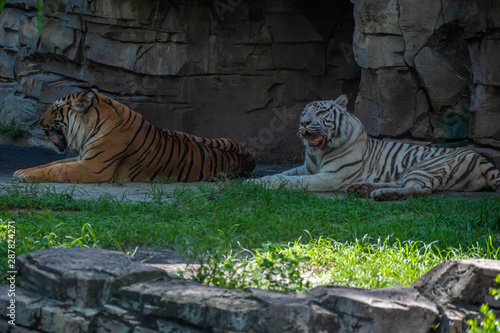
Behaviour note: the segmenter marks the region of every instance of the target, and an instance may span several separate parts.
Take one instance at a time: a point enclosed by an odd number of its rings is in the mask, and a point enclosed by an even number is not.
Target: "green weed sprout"
[[[471,326],[468,332],[471,333],[500,333],[500,319],[497,319],[492,309],[490,309],[488,304],[484,304],[480,306],[480,311],[483,315],[483,319],[480,315],[479,317],[473,320],[468,320],[467,324]],[[500,297],[500,289],[490,288],[490,294],[494,296],[497,301]],[[500,284],[500,273],[496,278],[495,282]]]

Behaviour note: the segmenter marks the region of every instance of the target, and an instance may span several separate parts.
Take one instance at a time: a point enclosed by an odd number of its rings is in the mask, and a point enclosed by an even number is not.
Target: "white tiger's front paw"
[[[279,188],[288,182],[285,176],[269,175],[271,176],[265,176],[260,178],[249,180],[249,182],[250,182],[257,185],[263,185],[269,188],[271,188],[275,189]]]
[[[244,183],[248,183],[256,185],[261,185],[262,183],[261,179],[263,178],[251,178],[253,179],[248,179],[244,180]]]

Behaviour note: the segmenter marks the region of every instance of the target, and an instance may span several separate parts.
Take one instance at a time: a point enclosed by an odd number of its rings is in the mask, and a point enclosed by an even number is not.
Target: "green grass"
[[[497,197],[473,199],[448,199],[440,197],[427,197],[398,202],[381,203],[349,195],[341,200],[322,199],[307,191],[273,190],[239,182],[233,182],[224,187],[200,187],[196,189],[178,189],[170,200],[166,201],[161,184],[152,184],[148,202],[132,203],[107,196],[99,201],[85,201],[72,199],[71,194],[59,195],[36,184],[0,196],[0,256],[7,257],[7,220],[15,221],[16,235],[16,254],[49,247],[97,247],[127,251],[142,245],[158,249],[169,248],[202,263],[199,279],[212,284],[230,287],[243,287],[251,285],[274,289],[303,290],[311,286],[306,282],[376,288],[394,285],[408,285],[442,260],[461,258],[498,258],[500,247],[499,239],[500,201]],[[2,260],[0,268],[5,271],[6,260]],[[249,254],[249,258],[243,260],[240,253]],[[247,268],[245,274],[241,274],[241,267]]]
[[[0,123],[0,137],[3,137],[11,139],[15,139],[19,137],[22,133],[20,125],[16,125],[12,120],[10,124],[5,124],[1,122]]]

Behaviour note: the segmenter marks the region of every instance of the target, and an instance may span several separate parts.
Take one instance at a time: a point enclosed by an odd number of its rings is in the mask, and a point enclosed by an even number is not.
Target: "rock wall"
[[[500,263],[495,260],[472,260],[448,261],[436,267],[415,282],[414,287],[393,287],[375,290],[321,286],[304,293],[278,292],[248,288],[244,290],[229,290],[202,285],[198,283],[171,278],[165,271],[132,260],[125,254],[106,250],[77,248],[42,250],[16,257],[16,271],[11,273],[8,284],[0,285],[0,327],[1,332],[48,332],[59,333],[98,332],[234,332],[354,332],[387,333],[466,332],[466,318],[477,318],[479,305],[488,301],[494,309],[498,304],[488,292],[500,270]],[[17,277],[19,284],[14,284]]]
[[[354,100],[361,74],[352,54],[352,37],[354,25],[350,0],[331,1],[281,0],[250,1],[232,0],[140,0],[76,0],[58,1],[59,7],[54,9],[52,0],[46,0],[43,27],[43,38],[39,38],[36,26],[36,0],[8,0],[0,16],[0,121],[6,123],[13,120],[35,135],[30,144],[38,144],[39,129],[29,127],[45,109],[58,98],[82,89],[94,87],[145,115],[160,127],[211,137],[231,137],[239,140],[259,156],[290,157],[302,150],[296,131],[300,111],[306,103],[316,99],[332,99],[345,92]]]
[[[419,140],[500,148],[500,22],[500,2],[488,0],[413,1],[409,0],[289,0],[244,1],[240,0],[133,0],[93,1],[75,0],[59,1],[58,9],[53,7],[53,1],[45,0],[43,38],[39,38],[36,26],[36,0],[9,0],[0,17],[0,122],[8,123],[12,120],[34,135],[29,144],[40,145],[41,130],[29,127],[55,99],[79,90],[94,87],[140,112],[162,127],[210,137],[230,137],[240,140],[259,157],[291,158],[303,149],[295,133],[299,114],[304,105],[312,100],[335,98],[343,92],[351,99],[350,108],[361,119],[372,136]]]
[[[362,119],[369,133],[375,136],[408,137],[427,140],[431,139],[436,142],[472,140],[476,143],[500,148],[500,56],[500,2],[485,0],[458,0],[442,1],[428,0],[416,2],[411,0],[350,0],[354,5],[355,26],[354,41],[354,50],[356,61],[362,68],[360,88],[356,103],[355,114]]]

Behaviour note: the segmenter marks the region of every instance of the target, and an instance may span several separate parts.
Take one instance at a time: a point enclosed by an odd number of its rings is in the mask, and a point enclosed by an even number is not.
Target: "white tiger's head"
[[[342,145],[348,138],[348,122],[349,115],[347,112],[347,107],[348,99],[346,95],[342,95],[335,100],[325,101],[317,101],[307,104],[302,113],[300,118],[299,135],[303,138],[305,146],[324,150],[332,150]]]

